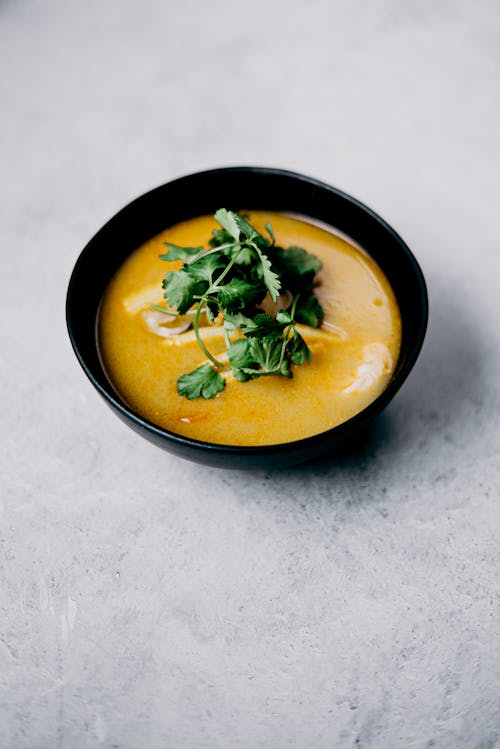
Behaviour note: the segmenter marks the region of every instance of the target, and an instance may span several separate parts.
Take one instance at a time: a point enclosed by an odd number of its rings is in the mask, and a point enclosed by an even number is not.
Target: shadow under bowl
[[[370,209],[352,197],[322,182],[293,172],[261,167],[230,167],[196,173],[173,181],[154,189],[131,202],[105,224],[83,249],[72,272],[67,294],[66,313],[68,331],[75,354],[89,379],[107,403],[126,424],[153,443],[185,459],[226,468],[262,468],[292,465],[333,452],[350,441],[367,426],[395,395],[414,366],[425,336],[428,313],[428,303],[425,281],[418,263],[405,243],[389,225]],[[125,403],[110,384],[100,360],[96,332],[96,324],[101,300],[109,281],[128,255],[149,239],[176,223],[198,216],[213,213],[222,206],[235,210],[247,209],[294,213],[324,222],[353,239],[373,257],[385,274],[395,293],[402,319],[402,338],[400,354],[393,376],[386,389],[362,411],[338,426],[308,438],[286,443],[252,447],[215,444],[186,437],[164,429],[142,417]]]

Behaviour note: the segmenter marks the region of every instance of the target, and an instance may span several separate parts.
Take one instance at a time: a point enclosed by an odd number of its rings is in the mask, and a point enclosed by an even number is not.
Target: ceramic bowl
[[[66,312],[69,335],[75,353],[88,378],[107,403],[128,426],[157,445],[183,458],[211,465],[230,468],[261,468],[290,465],[335,452],[363,430],[390,401],[406,379],[415,363],[423,342],[427,325],[428,305],[425,281],[418,263],[405,243],[385,221],[359,201],[335,188],[309,177],[283,170],[258,167],[231,167],[196,173],[165,184],[141,196],[122,209],[99,230],[82,251],[73,270],[68,288]],[[402,343],[398,361],[392,378],[384,392],[363,410],[342,424],[306,439],[268,446],[245,447],[214,444],[185,437],[166,430],[143,418],[124,403],[108,381],[100,360],[96,336],[96,323],[101,299],[109,280],[128,255],[143,243],[169,226],[196,216],[214,213],[221,205],[236,210],[243,208],[289,212],[324,222],[350,237],[373,257],[385,273],[396,295],[402,318]]]

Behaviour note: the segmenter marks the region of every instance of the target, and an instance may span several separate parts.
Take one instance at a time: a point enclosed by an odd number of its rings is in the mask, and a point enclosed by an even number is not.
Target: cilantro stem
[[[215,280],[210,288],[206,291],[205,297],[208,296],[214,292],[219,290],[219,284],[225,277],[229,272],[235,263],[236,259],[242,249],[241,245],[240,248],[233,256],[230,261],[221,273]]]
[[[218,369],[227,369],[227,367],[214,357],[210,352],[203,341],[200,334],[199,329],[199,317],[203,307],[203,303],[201,301],[197,306],[193,323],[193,326],[196,338],[199,345],[205,355],[211,362],[215,364]]]
[[[224,244],[216,247],[205,252],[200,256],[204,258],[208,256],[223,250],[232,248],[236,246],[242,244],[238,241],[234,241],[236,242],[228,243]]]
[[[162,307],[162,306],[151,303],[150,308],[163,313],[164,314],[170,316],[178,316],[183,317],[188,315],[195,314],[195,310],[189,310],[182,315],[177,311],[170,308]]]
[[[289,333],[294,327],[293,323],[284,329],[283,336],[283,341],[281,351],[279,364],[277,368],[277,372],[281,372],[282,363],[283,365],[287,345],[289,340]]]
[[[295,311],[299,297],[300,297],[300,292],[294,296],[289,314],[295,325],[294,315],[295,317]]]
[[[279,365],[277,369],[280,373],[282,365],[284,361],[286,351],[286,347],[289,341],[290,337],[290,332],[295,329],[296,324],[294,318],[295,311],[296,307],[300,294],[300,292],[294,297],[290,311],[290,316],[292,321],[291,324],[286,327],[283,332],[283,338],[284,338],[281,350],[280,360]]]

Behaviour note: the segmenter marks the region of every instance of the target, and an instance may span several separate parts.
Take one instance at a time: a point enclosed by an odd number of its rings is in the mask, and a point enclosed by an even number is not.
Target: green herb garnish
[[[201,397],[213,398],[225,388],[225,380],[220,372],[231,370],[236,380],[243,382],[264,376],[277,375],[292,377],[291,367],[311,361],[311,352],[296,326],[298,322],[318,328],[324,316],[321,305],[313,293],[314,278],[323,265],[318,258],[299,247],[283,248],[276,246],[272,226],[267,223],[265,228],[269,238],[262,236],[242,215],[220,208],[214,215],[220,227],[213,231],[209,250],[202,247],[180,247],[166,242],[168,251],[159,257],[165,261],[182,260],[183,264],[179,270],[169,272],[162,281],[167,307],[154,307],[170,314],[184,315],[190,311],[194,314],[193,325],[198,344],[209,362],[180,377],[177,384],[178,393],[190,399]],[[203,342],[200,317],[203,312],[213,325],[216,318],[222,322],[229,366],[216,358]],[[281,292],[286,292],[286,304],[278,305],[276,315],[268,314],[260,307],[267,295],[276,304]]]

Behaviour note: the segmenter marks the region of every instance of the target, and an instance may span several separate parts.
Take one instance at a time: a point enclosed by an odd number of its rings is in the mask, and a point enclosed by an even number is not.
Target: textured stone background
[[[500,9],[496,1],[348,0],[222,2],[7,0],[0,1],[1,254],[1,429],[0,746],[4,749],[316,748],[389,749],[393,747],[491,749],[500,744],[499,507],[499,132]],[[67,280],[80,249],[100,225],[133,197],[171,178],[203,168],[240,163],[268,164],[299,170],[335,184],[370,204],[401,232],[421,262],[429,284],[432,314],[425,348],[410,379],[358,452],[290,471],[250,474],[197,467],[164,454],[126,429],[98,398],[75,362],[65,331],[64,303]]]

